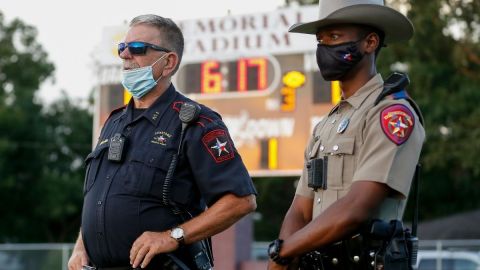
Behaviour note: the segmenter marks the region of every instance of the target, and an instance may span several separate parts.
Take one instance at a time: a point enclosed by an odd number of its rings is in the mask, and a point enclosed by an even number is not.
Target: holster
[[[165,254],[161,261],[160,269],[171,270],[206,270],[213,269],[213,266],[209,256],[209,248],[207,244],[208,240],[202,240],[188,245],[182,246],[177,250],[171,253]]]
[[[213,269],[213,255],[211,247],[210,238],[208,238],[191,244],[185,247],[188,251],[189,256],[195,265],[197,270],[208,270]]]

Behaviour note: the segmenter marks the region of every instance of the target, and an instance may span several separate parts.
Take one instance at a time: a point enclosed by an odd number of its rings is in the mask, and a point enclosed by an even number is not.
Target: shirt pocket
[[[84,163],[85,161],[86,170],[83,190],[84,194],[85,195],[93,186],[95,182],[99,167],[103,157],[102,153],[109,147],[106,143],[105,145],[99,146],[86,157]]]
[[[327,175],[327,189],[339,190],[344,188],[351,183],[351,180],[353,176],[353,171],[355,170],[354,157],[355,137],[344,137],[342,138],[337,138],[331,141],[325,145],[325,152],[328,156]]]
[[[166,149],[156,149],[156,152],[138,150],[134,150],[129,157],[127,161],[126,168],[123,178],[125,190],[130,194],[144,196],[153,196],[161,199],[163,194],[162,189],[163,185],[174,151],[170,151]]]

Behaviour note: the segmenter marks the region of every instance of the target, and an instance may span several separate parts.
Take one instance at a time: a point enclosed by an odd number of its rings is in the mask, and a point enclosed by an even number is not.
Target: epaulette
[[[119,112],[124,110],[125,109],[127,105],[124,105],[111,111],[107,119],[108,119],[114,115],[115,114]]]
[[[409,85],[410,81],[407,74],[395,72],[386,79],[384,84],[384,88],[374,102],[374,106],[378,105],[381,100],[386,99],[390,99],[394,100],[403,99],[407,100],[417,115],[421,124],[424,125],[424,119],[420,109],[418,106],[408,94],[405,88]]]
[[[204,127],[208,124],[214,122],[214,120],[205,113],[202,107],[202,111],[200,111],[200,113],[195,123],[200,126]],[[174,101],[172,104],[172,109],[178,112],[179,114],[182,104],[185,102],[183,101]]]

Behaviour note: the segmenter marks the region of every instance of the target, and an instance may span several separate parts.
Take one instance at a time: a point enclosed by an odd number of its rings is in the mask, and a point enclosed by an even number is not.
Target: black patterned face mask
[[[328,81],[332,81],[341,79],[344,75],[350,71],[354,66],[358,64],[363,57],[363,54],[359,51],[358,46],[359,41],[349,42],[344,43],[335,45],[326,45],[318,44],[316,53],[317,63],[324,79]]]

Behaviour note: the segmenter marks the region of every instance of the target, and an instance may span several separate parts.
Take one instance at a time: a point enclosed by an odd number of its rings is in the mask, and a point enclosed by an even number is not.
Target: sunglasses
[[[142,55],[146,54],[147,48],[150,48],[156,50],[156,51],[171,52],[171,50],[152,44],[144,42],[136,41],[127,43],[123,42],[118,44],[118,55],[120,55],[127,47],[131,55]]]

